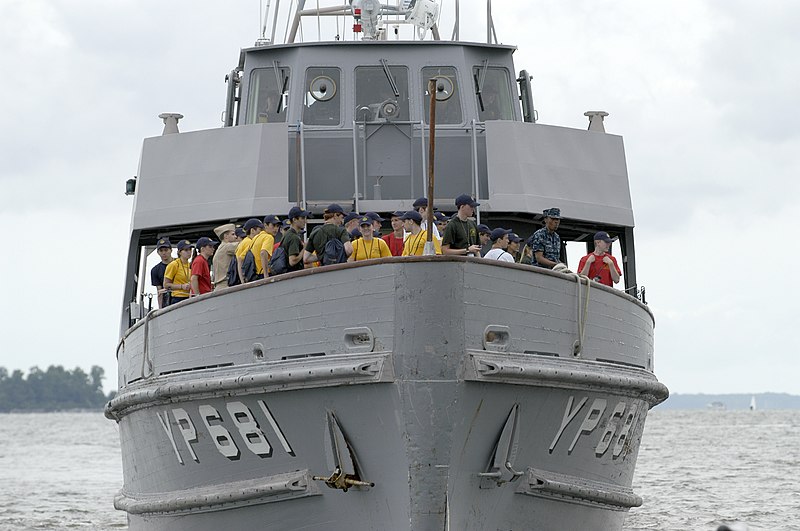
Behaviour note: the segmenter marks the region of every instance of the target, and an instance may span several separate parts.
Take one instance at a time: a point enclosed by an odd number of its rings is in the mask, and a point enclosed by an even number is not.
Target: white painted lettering
[[[630,408],[630,409],[627,415],[623,426],[613,450],[613,458],[618,458],[622,453],[623,449],[624,449],[636,417],[637,407],[634,403]]]
[[[627,405],[624,401],[618,402],[606,424],[605,429],[602,434],[595,450],[596,457],[601,457],[605,454],[609,447],[619,426],[621,420]]]
[[[229,459],[234,460],[239,459],[240,452],[227,429],[222,424],[222,419],[216,409],[209,405],[200,405],[198,408],[202,419],[214,443],[221,454]],[[211,424],[211,421],[219,421],[219,424]]]
[[[606,408],[607,401],[604,399],[595,399],[586,415],[586,416],[568,450],[568,454],[571,454],[578,440],[582,434],[589,434],[596,428],[599,423],[600,419]]]
[[[262,411],[266,417],[273,431],[279,439],[284,450],[290,455],[294,457],[295,454],[287,439],[280,428],[271,412],[263,400],[257,400],[258,403]]]
[[[198,441],[196,430],[187,412],[181,408],[174,408],[172,411],[173,417],[183,437],[190,454],[195,462],[199,462],[191,444]]]
[[[583,397],[574,410],[571,409],[574,401],[574,397],[570,396],[565,410],[560,428],[554,438],[549,448],[549,453],[552,453],[557,443],[568,424],[572,421],[588,399],[587,397]]]
[[[177,448],[175,441],[174,436],[172,432],[169,420],[168,414],[165,410],[164,414],[164,418],[162,420],[161,414],[157,412],[156,413],[160,423],[166,434],[172,446],[180,465],[183,465],[184,463],[182,458]]]
[[[227,409],[237,427],[242,438],[247,447],[255,454],[261,457],[270,457],[272,452],[272,448],[247,407],[242,402],[231,402],[226,404]]]

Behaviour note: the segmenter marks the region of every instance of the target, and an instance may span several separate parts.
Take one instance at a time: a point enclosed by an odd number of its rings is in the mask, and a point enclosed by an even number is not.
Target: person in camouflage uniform
[[[527,242],[528,246],[532,249],[534,258],[534,265],[551,269],[560,262],[561,244],[560,238],[556,231],[560,223],[561,216],[559,208],[551,208],[543,211],[545,226],[534,233]]]

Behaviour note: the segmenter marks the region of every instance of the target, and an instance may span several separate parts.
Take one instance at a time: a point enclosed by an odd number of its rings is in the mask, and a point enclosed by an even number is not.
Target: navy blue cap
[[[405,213],[405,211],[396,211],[392,213],[391,216],[392,217],[402,218],[402,217]]]
[[[492,231],[487,225],[483,224],[478,224],[477,228],[478,228],[479,235],[480,234],[486,233],[487,234],[491,234]]]
[[[287,218],[282,221],[282,228],[287,228],[291,226],[291,221]]]
[[[427,207],[428,205],[428,199],[425,197],[421,197],[414,201],[414,202],[412,206],[415,208],[424,207],[422,206]]]
[[[421,223],[422,219],[422,217],[420,213],[412,210],[405,213],[402,217],[403,220],[410,220],[408,219],[418,222],[416,223]]]
[[[157,243],[157,249],[164,248],[164,247],[168,248],[172,248],[171,244],[168,238],[160,238]]]
[[[349,212],[351,213],[346,214],[344,219],[344,223],[347,223],[358,218],[362,215],[356,212]]]
[[[458,196],[455,200],[455,205],[457,206],[468,205],[474,207],[481,205],[473,199],[469,194],[463,194]]]
[[[359,228],[354,228],[350,233],[351,239],[356,239],[361,237],[362,236]]]
[[[190,248],[194,247],[189,240],[182,240],[178,242],[177,247],[179,251],[184,250],[182,249]]]
[[[302,209],[302,208],[296,206],[291,208],[287,216],[291,220],[300,217],[309,217],[311,213]]]
[[[493,241],[500,239],[504,236],[512,233],[511,229],[497,228],[492,230],[489,238]]]
[[[615,238],[611,238],[607,232],[603,231],[596,232],[593,239],[596,241],[600,240],[605,242],[607,243],[611,243],[617,239]]]
[[[207,237],[202,237],[200,238],[199,238],[196,245],[198,249],[202,248],[202,247],[210,245],[214,246],[220,243]]]
[[[364,214],[364,215],[368,217],[374,221],[380,222],[384,221],[384,219],[374,212],[368,212]]]
[[[339,213],[344,214],[344,210],[343,209],[339,204],[333,203],[328,206],[324,211],[324,213],[329,214]]]
[[[274,215],[266,215],[263,221],[264,223],[265,224],[281,225],[281,221],[278,216]]]
[[[264,227],[263,223],[259,219],[251,218],[245,222],[243,227],[244,231],[248,234],[252,229],[257,227],[263,229]]]
[[[518,236],[518,235],[514,233],[510,233],[509,236],[509,241],[513,243],[519,242],[522,241],[522,238]]]
[[[235,229],[235,235],[240,238],[242,238],[246,237],[246,233],[243,228],[240,227]]]
[[[365,215],[359,218],[359,226],[364,225],[369,225],[371,226],[373,222],[372,218],[366,215]]]
[[[450,219],[444,213],[436,211],[436,212],[432,213],[434,214],[434,218],[436,222],[442,222],[447,221]]]
[[[556,219],[560,219],[561,217],[560,209],[558,208],[551,208],[543,210],[543,214],[544,216]]]

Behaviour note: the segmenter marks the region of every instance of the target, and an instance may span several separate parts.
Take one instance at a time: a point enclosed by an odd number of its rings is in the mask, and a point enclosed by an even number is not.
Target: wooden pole
[[[434,204],[434,176],[435,142],[436,104],[436,79],[431,78],[428,82],[428,90],[430,98],[430,113],[429,120],[430,126],[429,145],[428,168],[428,188],[427,192],[428,206],[426,213],[427,215],[427,239],[424,254],[435,254],[435,251],[432,239],[434,222],[433,216]]]

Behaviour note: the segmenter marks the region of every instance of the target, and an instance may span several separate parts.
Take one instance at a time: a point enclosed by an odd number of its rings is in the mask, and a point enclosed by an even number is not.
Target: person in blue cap
[[[513,258],[515,263],[519,261],[520,245],[522,238],[517,234],[513,232],[509,234],[508,239],[509,242],[506,250]]]
[[[164,277],[166,269],[169,264],[173,260],[172,255],[172,247],[168,238],[160,238],[157,243],[157,253],[162,260],[151,269],[151,285],[157,289],[157,300],[158,308],[162,308],[169,305],[169,293],[164,286]]]
[[[306,266],[311,266],[312,264],[333,265],[330,263],[323,263],[326,246],[330,240],[337,239],[343,244],[339,247],[344,249],[344,259],[336,263],[341,263],[347,259],[353,252],[353,248],[350,242],[350,235],[344,227],[343,222],[345,215],[342,207],[335,203],[328,206],[323,212],[324,224],[313,229],[306,244],[303,261]]]
[[[351,240],[352,238],[352,234],[354,230],[360,234],[359,229],[359,223],[358,221],[361,216],[358,212],[353,211],[346,214],[343,221],[345,229],[351,234]]]
[[[595,281],[608,286],[618,283],[621,277],[621,271],[615,259],[610,253],[611,243],[616,239],[612,239],[607,232],[599,231],[594,236],[594,250],[581,259],[578,266],[578,270],[579,274],[586,276]]]
[[[509,236],[512,232],[512,229],[496,228],[491,232],[490,237],[492,244],[491,249],[483,258],[514,263],[514,257],[509,253],[506,250],[509,244]]]
[[[428,199],[425,197],[419,197],[413,204],[413,209],[419,213],[422,219],[421,226],[421,230],[427,230],[427,221]],[[433,232],[433,236],[441,241],[442,236],[435,224],[434,223]]]
[[[263,224],[259,219],[251,218],[246,221],[243,227],[246,235],[238,245],[235,253],[237,260],[237,265],[240,282],[243,283],[248,282],[244,275],[243,265],[249,251],[252,255],[255,263],[255,257],[259,250],[256,246],[256,239],[259,238],[259,242],[264,238],[259,236],[262,232],[264,228]]]
[[[380,233],[384,219],[380,215],[375,212],[366,212],[364,215],[368,217],[372,220],[373,226],[373,236],[379,238],[381,237],[381,233]],[[361,225],[361,221],[359,221],[359,229]]]
[[[434,211],[434,217],[435,225],[439,234],[444,234],[446,227],[449,222],[451,218],[439,211]]]
[[[405,238],[406,234],[404,228],[404,222],[402,217],[406,212],[398,211],[392,213],[390,220],[392,228],[392,232],[382,237],[389,247],[392,256],[402,256]]]
[[[178,258],[169,264],[165,272],[165,287],[171,291],[169,304],[171,305],[189,298],[191,271],[189,260],[194,246],[187,240],[182,240],[177,243],[178,253]]]
[[[458,210],[456,216],[448,223],[442,238],[442,250],[444,255],[479,256],[481,248],[479,244],[478,228],[475,221],[470,218],[474,215],[475,209],[480,203],[476,202],[470,195],[462,194],[455,199],[455,204]]]
[[[492,242],[490,237],[492,230],[485,224],[478,224],[479,242],[480,247],[481,245],[481,256],[485,256],[488,251],[492,248]]]
[[[352,243],[353,252],[348,259],[349,262],[380,258],[387,258],[392,256],[387,244],[383,239],[375,237],[374,228],[374,220],[370,217],[366,215],[360,218],[359,225],[362,237]]]
[[[214,254],[216,245],[220,243],[207,237],[202,237],[198,239],[196,246],[198,253],[191,263],[191,276],[190,280],[191,286],[191,296],[201,295],[212,291],[212,286],[209,262]]]
[[[560,224],[561,214],[559,208],[551,208],[543,210],[544,220],[544,227],[538,230],[528,239],[527,244],[531,247],[534,258],[534,265],[551,269],[557,264],[561,262],[560,256],[561,252],[561,242],[560,237],[556,232]]]
[[[422,217],[419,212],[413,211],[408,211],[402,216],[405,230],[408,234],[405,240],[402,256],[423,256],[425,244],[429,233],[421,228]],[[435,254],[439,255],[442,254],[440,240],[435,237],[431,237],[434,245]]]
[[[263,220],[264,228],[263,233],[263,238],[257,248],[260,258],[259,262],[261,266],[260,273],[264,276],[265,270],[268,269],[268,265],[274,251],[276,238],[282,223],[278,216],[274,215],[266,215]]]
[[[303,269],[303,243],[300,235],[305,229],[307,218],[311,213],[296,206],[291,208],[287,216],[290,221],[291,225],[284,235],[281,245],[285,250],[287,256],[288,264],[287,272],[297,271]]]

